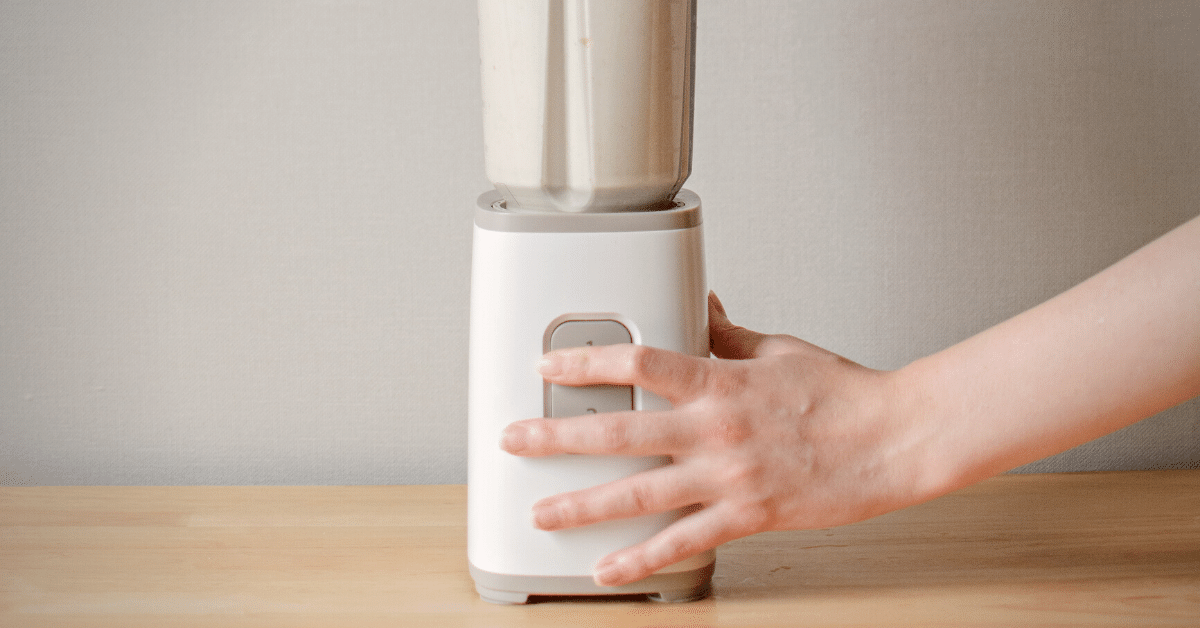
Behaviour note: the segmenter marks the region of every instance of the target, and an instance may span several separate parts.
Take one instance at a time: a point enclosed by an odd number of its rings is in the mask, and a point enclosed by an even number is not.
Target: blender
[[[531,595],[647,594],[660,602],[697,599],[707,594],[716,556],[712,550],[685,560],[632,584],[603,588],[592,582],[592,566],[609,553],[645,541],[684,515],[676,511],[550,532],[532,526],[532,505],[542,498],[617,480],[670,462],[669,458],[578,455],[520,458],[499,450],[500,433],[511,422],[532,417],[567,417],[599,412],[670,409],[669,402],[641,388],[628,386],[570,387],[546,384],[534,369],[546,351],[577,346],[634,343],[700,356],[708,356],[707,298],[699,197],[680,188],[690,172],[696,0],[478,0],[486,171],[495,188],[481,195],[474,209],[468,396],[468,554],[470,571],[483,600],[500,603],[525,603]]]

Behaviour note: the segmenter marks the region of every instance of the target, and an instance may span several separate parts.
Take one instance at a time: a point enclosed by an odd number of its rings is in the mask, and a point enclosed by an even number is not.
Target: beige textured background
[[[475,19],[473,2],[0,2],[0,483],[424,483],[465,481],[465,375],[470,215],[474,197],[484,189]],[[688,185],[705,199],[710,281],[736,320],[753,327],[797,334],[870,366],[890,369],[947,346],[1069,287],[1200,211],[1200,22],[1195,2],[766,2],[702,0],[700,10],[694,173]],[[1200,402],[1195,401],[1031,468],[1059,470],[1200,466]]]

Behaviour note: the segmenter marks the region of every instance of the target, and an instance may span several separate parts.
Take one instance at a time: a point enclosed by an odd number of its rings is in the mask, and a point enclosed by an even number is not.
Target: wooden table
[[[579,626],[865,626],[1200,625],[1200,471],[1003,476],[921,506],[837,529],[763,534],[731,543],[720,549],[713,598],[691,604],[661,605],[634,598],[601,601],[581,599],[505,607],[479,601],[468,574],[465,553],[465,486],[332,487],[73,487],[0,489],[0,626],[223,626]]]

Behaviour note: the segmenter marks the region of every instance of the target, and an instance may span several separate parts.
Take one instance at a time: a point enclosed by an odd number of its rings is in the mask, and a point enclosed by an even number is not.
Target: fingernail
[[[535,504],[533,514],[533,525],[539,529],[549,531],[557,529],[559,517],[558,516],[559,509],[557,505],[552,502]]]
[[[528,431],[525,427],[518,425],[508,425],[501,434],[500,448],[510,453],[518,453],[526,448],[528,439]]]
[[[562,361],[560,357],[552,354],[545,354],[538,362],[536,368],[539,373],[544,377],[559,375],[563,369]]]
[[[618,560],[611,558],[604,558],[594,567],[594,582],[599,586],[617,586],[622,583],[622,573],[621,566]]]
[[[709,294],[709,298],[717,312],[723,315],[726,315],[726,312],[720,300],[714,292],[710,290]]]

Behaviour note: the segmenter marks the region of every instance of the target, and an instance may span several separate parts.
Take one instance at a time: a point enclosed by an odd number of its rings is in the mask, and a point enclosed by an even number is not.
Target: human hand
[[[534,506],[534,524],[543,530],[556,530],[694,506],[700,507],[645,542],[609,555],[596,564],[594,578],[601,586],[616,586],[639,580],[660,569],[728,541],[762,531],[826,527],[858,521],[932,497],[935,490],[927,480],[923,460],[929,429],[903,411],[905,401],[890,372],[871,370],[791,336],[759,334],[730,323],[718,299],[709,294],[710,345],[717,361],[631,344],[567,349],[546,354],[538,366],[546,381],[564,385],[616,384],[640,386],[670,401],[672,410],[623,412],[559,419],[532,419],[515,422],[504,430],[501,447],[519,456],[542,456],[567,453],[641,456],[670,455],[674,463],[607,484],[543,499]]]

